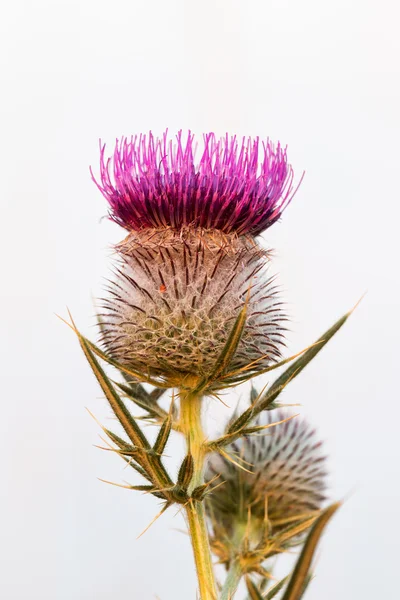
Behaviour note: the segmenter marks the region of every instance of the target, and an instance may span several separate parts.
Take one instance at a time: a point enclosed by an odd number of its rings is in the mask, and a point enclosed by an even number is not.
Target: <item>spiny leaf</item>
[[[335,503],[323,511],[321,515],[316,521],[311,530],[306,540],[294,570],[284,594],[282,600],[300,600],[304,590],[304,586],[310,569],[311,564],[317,545],[325,527],[333,515],[339,507],[341,503]]]
[[[151,402],[156,403],[157,403],[158,399],[165,393],[166,389],[164,388],[154,388],[149,394],[148,392],[148,396]]]
[[[226,434],[228,434],[236,432],[242,429],[251,419],[253,415],[253,410],[251,406],[249,409],[248,409],[237,418],[228,428],[226,432]]]
[[[287,576],[278,582],[273,586],[267,590],[265,595],[263,596],[264,600],[272,600],[280,591],[286,583],[288,579],[288,576]]]
[[[157,491],[157,488],[155,486],[151,485],[133,485],[129,486],[129,489],[137,491],[148,492],[152,492]]]
[[[250,398],[250,405],[251,405],[255,402],[258,397],[258,392],[256,388],[251,383]]]
[[[316,515],[310,512],[310,515],[300,519],[287,527],[281,530],[277,536],[277,542],[283,545],[297,537],[306,531],[315,523],[316,519]]]
[[[202,501],[207,493],[207,491],[212,485],[214,490],[222,484],[226,482],[222,481],[219,485],[213,486],[214,482],[220,478],[220,474],[218,474],[204,484],[200,485],[193,489],[192,494],[191,494],[194,499]]]
[[[319,338],[316,343],[303,353],[296,361],[292,363],[276,381],[271,386],[257,404],[256,411],[258,413],[268,408],[281,392],[287,384],[299,374],[307,365],[324,347],[327,343],[339,330],[344,324],[353,311],[347,313]]]
[[[197,391],[205,388],[208,383],[218,379],[221,374],[223,374],[229,365],[236,351],[244,330],[247,316],[247,305],[245,305],[240,312],[234,324],[223,349],[216,360],[213,370],[200,383]]]
[[[171,414],[168,414],[162,425],[160,429],[153,447],[154,452],[159,455],[162,455],[170,435],[172,427],[172,418]]]
[[[208,452],[217,451],[221,448],[233,442],[240,437],[243,431],[247,425],[252,419],[254,415],[254,411],[252,406],[245,411],[236,419],[231,424],[228,428],[227,433],[220,437],[206,444]]]
[[[135,371],[123,365],[109,356],[88,339],[84,337],[78,332],[77,332],[80,337],[94,353],[100,358],[106,362],[120,371],[121,373],[126,374],[140,382],[140,381],[148,383],[156,387],[167,389],[169,386],[152,378],[149,376],[139,371]]]
[[[114,412],[132,443],[136,446],[147,450],[151,447],[145,436],[128,410],[114,389],[110,381],[91,350],[85,339],[79,336],[81,346],[92,369],[102,389]]]
[[[103,430],[115,445],[116,444],[119,449],[109,448],[118,454],[126,463],[147,480],[153,484],[153,481],[150,473],[149,473],[133,459],[133,456],[139,452],[143,452],[137,449],[133,446],[109,430],[103,427]],[[129,458],[127,457],[129,454]]]
[[[94,355],[86,340],[78,333],[80,344],[91,367],[114,413],[120,422],[133,445],[144,450],[143,457],[139,462],[144,469],[151,474],[155,482],[163,487],[173,484],[164,468],[159,458],[148,456],[146,451],[152,448],[141,430],[121,399],[116,392],[110,381]]]
[[[250,600],[263,600],[263,596],[262,595],[253,581],[247,575],[246,580],[246,584],[249,595]]]
[[[123,391],[126,396],[138,406],[149,414],[150,417],[158,419],[165,419],[167,415],[166,411],[159,406],[156,402],[149,400],[150,396],[148,398],[144,398],[141,396],[137,396],[131,387],[121,383],[115,382],[119,389]]]
[[[187,454],[184,459],[179,470],[177,483],[181,486],[186,489],[189,485],[193,476],[194,468],[194,462],[192,454]]]
[[[312,573],[310,572],[307,576],[302,590],[301,594],[299,598],[301,600],[304,596],[307,589],[313,577]]]
[[[196,487],[192,492],[190,496],[196,500],[202,501],[204,498],[206,493],[209,486],[208,484],[203,484],[203,485]]]
[[[241,435],[244,436],[255,434],[285,423],[299,416],[297,413],[279,421],[275,421],[264,425],[257,425],[243,429],[241,431]]]
[[[294,360],[300,356],[305,354],[309,350],[320,342],[317,342],[311,346],[304,349],[294,355],[291,356],[278,362],[275,362],[267,367],[261,370],[254,368],[247,373],[235,375],[228,373],[222,377],[223,380],[230,384],[229,387],[242,383],[252,378],[269,372],[277,369]],[[244,367],[241,371],[245,371]]]

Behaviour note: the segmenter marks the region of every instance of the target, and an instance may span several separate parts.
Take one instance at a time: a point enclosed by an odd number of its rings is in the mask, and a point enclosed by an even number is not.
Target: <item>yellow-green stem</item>
[[[236,524],[231,541],[232,545],[231,552],[232,552],[229,569],[221,593],[220,600],[230,600],[233,598],[243,574],[240,558],[243,541],[246,535],[247,523],[243,521],[236,523]]]
[[[200,600],[216,600],[217,597],[208,536],[205,519],[205,514],[203,502],[191,499],[185,507],[193,550],[200,591]],[[204,446],[204,434],[201,422],[201,396],[182,391],[180,395],[180,405],[181,413],[180,426],[186,440],[188,452],[192,455],[194,463],[194,473],[189,488],[189,493],[196,487],[203,484],[204,460],[205,455]]]
[[[242,574],[242,570],[239,558],[236,558],[231,561],[231,563],[223,588],[221,592],[220,600],[230,600],[233,598],[238,586],[243,573]]]

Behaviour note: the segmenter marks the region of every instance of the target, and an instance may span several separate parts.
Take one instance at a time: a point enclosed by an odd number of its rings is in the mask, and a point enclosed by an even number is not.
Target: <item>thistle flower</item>
[[[255,237],[274,223],[293,196],[293,171],[280,144],[275,149],[269,141],[262,145],[263,155],[259,161],[260,141],[249,138],[239,143],[234,136],[217,141],[213,133],[204,136],[204,149],[199,162],[194,163],[194,138],[190,132],[185,143],[179,131],[175,148],[165,132],[162,140],[155,140],[152,134],[117,141],[113,158],[105,159],[105,146],[101,147],[100,182],[94,181],[110,204],[110,218],[128,230],[128,236],[115,247],[117,258],[114,278],[110,281],[99,319],[104,352],[79,332],[71,318],[71,323],[90,366],[121,428],[123,437],[103,427],[111,448],[145,481],[137,485],[126,484],[121,487],[148,493],[163,501],[161,510],[150,525],[173,504],[179,504],[186,515],[193,548],[200,596],[204,600],[233,598],[241,578],[245,578],[250,596],[260,598],[270,575],[265,561],[302,541],[301,536],[312,527],[288,584],[283,580],[265,592],[271,599],[285,585],[284,598],[299,598],[304,592],[315,547],[324,527],[339,505],[335,504],[320,512],[326,480],[320,446],[307,424],[287,420],[279,413],[280,424],[272,423],[271,410],[281,391],[323,347],[349,317],[349,312],[298,357],[289,357],[277,365],[284,342],[284,316],[274,277],[269,274],[270,253],[259,246]],[[251,398],[251,407],[232,418],[225,435],[210,441],[202,428],[202,396],[246,381],[255,375],[290,362],[289,366],[261,397]],[[172,430],[178,431],[185,438],[186,452],[176,478],[170,475],[162,458]],[[145,419],[160,427],[154,442],[149,439],[125,402],[126,396],[143,410]],[[228,570],[220,595],[217,591],[210,547]],[[178,388],[179,413],[172,395],[169,412],[158,404],[161,389]],[[101,363],[105,362],[117,369],[128,381],[124,384],[111,381]],[[266,422],[259,416],[255,426],[251,426],[252,417],[268,414]],[[151,383],[156,389],[149,393],[141,383]]]
[[[104,301],[102,317],[102,339],[107,349],[120,363],[154,376],[164,376],[173,384],[185,375],[204,376],[211,371],[243,306],[247,305],[247,320],[239,345],[229,368],[234,370],[255,362],[255,368],[261,369],[279,358],[283,340],[283,316],[280,303],[277,299],[274,278],[266,275],[269,259],[268,254],[257,246],[252,238],[189,228],[178,231],[171,229],[148,229],[131,233],[117,248],[119,260],[115,279],[110,283],[109,297]]]
[[[275,149],[269,141],[262,144],[263,155],[259,164],[260,142],[249,138],[239,144],[235,136],[217,140],[214,134],[204,135],[204,149],[198,165],[194,161],[195,147],[193,134],[189,133],[185,143],[179,131],[176,146],[164,135],[161,141],[151,134],[117,141],[113,158],[105,159],[105,146],[101,148],[99,188],[110,204],[110,217],[129,231],[128,237],[116,247],[119,263],[102,316],[102,337],[105,347],[119,363],[150,375],[163,377],[172,385],[179,385],[188,374],[203,377],[210,373],[227,340],[241,309],[246,305],[247,319],[241,340],[230,365],[230,371],[253,365],[256,373],[280,358],[285,318],[276,295],[277,288],[272,277],[265,277],[270,255],[258,246],[253,238],[276,221],[293,195],[293,171],[280,144]]]
[[[325,498],[323,494],[326,475],[323,464],[325,459],[321,451],[321,443],[316,440],[315,432],[303,421],[296,418],[271,427],[260,435],[246,436],[231,445],[229,449],[235,460],[247,470],[240,468],[220,455],[214,454],[208,463],[206,479],[211,480],[217,475],[221,477],[213,483],[215,489],[208,495],[208,509],[214,520],[230,535],[238,522],[247,522],[249,507],[251,512],[251,517],[256,521],[267,519],[273,530],[291,519],[320,509]],[[258,424],[269,424],[284,420],[287,415],[280,411],[272,417],[271,410],[262,423],[259,419]]]
[[[244,138],[240,143],[235,135],[218,140],[213,133],[204,134],[204,147],[199,162],[195,163],[196,146],[193,135],[189,132],[185,142],[182,137],[182,131],[177,134],[175,146],[166,131],[161,139],[155,139],[151,131],[148,136],[143,135],[117,140],[112,160],[105,157],[105,145],[101,146],[100,183],[92,176],[94,181],[110,205],[110,218],[128,230],[171,227],[179,230],[186,226],[220,230],[226,233],[249,234],[256,236],[276,222],[296,191],[293,187],[293,171],[287,160],[286,151],[278,144],[275,148],[269,140],[260,144],[259,139]]]

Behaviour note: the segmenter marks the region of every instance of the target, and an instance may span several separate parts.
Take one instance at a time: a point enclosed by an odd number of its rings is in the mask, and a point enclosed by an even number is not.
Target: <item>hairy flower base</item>
[[[163,228],[133,232],[116,248],[119,260],[115,278],[110,287],[110,295],[103,306],[102,321],[102,339],[108,351],[121,363],[151,374],[172,378],[178,374],[204,375],[212,371],[215,361],[223,349],[240,310],[247,304],[247,319],[243,335],[230,367],[235,370],[255,361],[261,369],[279,358],[283,337],[281,303],[277,300],[274,278],[264,276],[269,262],[268,253],[262,250],[251,237],[224,234],[220,231],[188,228],[179,231]]]
[[[209,495],[208,508],[214,520],[228,532],[232,531],[236,523],[247,521],[249,506],[253,518],[263,520],[266,516],[273,527],[278,527],[287,519],[319,510],[324,499],[323,491],[325,487],[324,457],[321,451],[321,443],[316,440],[315,433],[307,424],[296,417],[290,420],[270,428],[261,434],[246,436],[231,445],[229,450],[235,461],[243,465],[246,470],[240,468],[219,455],[213,455],[208,464],[207,479],[211,480],[216,475],[220,475],[213,486],[225,481]],[[267,418],[255,424],[269,424],[283,420],[288,416],[283,413],[267,412]]]

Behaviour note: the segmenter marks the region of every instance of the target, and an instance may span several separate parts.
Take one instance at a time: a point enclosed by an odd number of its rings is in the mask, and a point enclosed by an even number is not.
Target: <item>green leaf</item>
[[[230,434],[241,430],[250,422],[253,416],[253,409],[254,408],[250,407],[237,418],[228,428],[226,432],[226,434]]]
[[[155,486],[151,485],[133,485],[129,486],[129,489],[137,491],[148,492],[152,493],[157,491],[157,489]]]
[[[168,414],[162,425],[160,429],[153,448],[154,452],[159,455],[162,455],[170,435],[172,427],[172,418],[171,414]]]
[[[157,403],[159,398],[165,393],[166,389],[164,388],[156,388],[151,391],[151,392],[147,394],[149,398],[149,400],[153,403]]]
[[[296,361],[292,363],[276,381],[272,385],[261,398],[255,407],[255,413],[257,414],[262,411],[268,409],[289,382],[293,380],[324,347],[327,343],[339,330],[344,324],[353,311],[347,313],[319,338],[316,343],[303,353]]]
[[[148,449],[151,447],[145,436],[128,410],[125,405],[116,392],[111,382],[95,357],[90,347],[85,338],[79,336],[80,344],[105,396],[114,412],[132,443],[136,446],[143,449]]]
[[[89,340],[80,334],[74,327],[75,331],[79,336],[93,352],[93,353],[106,362],[117,369],[123,374],[126,374],[136,380],[151,384],[156,387],[167,389],[170,387],[166,384],[162,383],[139,371],[134,371],[134,370],[123,365],[109,356]]]
[[[290,579],[282,600],[300,600],[303,594],[305,585],[308,577],[313,557],[318,543],[326,525],[339,507],[341,503],[335,503],[323,511],[319,518],[315,522],[309,533],[305,542],[303,548]]]
[[[187,489],[190,484],[194,471],[194,462],[192,454],[187,454],[184,459],[179,470],[177,483],[185,489]]]
[[[224,445],[233,441],[237,438],[246,426],[257,415],[264,410],[270,410],[275,407],[275,401],[283,390],[307,365],[322,349],[326,344],[344,324],[353,311],[350,311],[335,323],[319,340],[305,351],[287,368],[261,397],[259,401],[255,404],[254,403],[245,411],[230,425],[227,433],[229,437],[225,436],[218,439],[210,443],[210,448],[215,445]],[[293,360],[295,357],[290,357],[280,363],[276,364],[272,368],[282,365]],[[234,436],[234,432],[238,433]]]
[[[194,488],[191,494],[191,497],[196,500],[202,501],[204,498],[211,483],[202,484],[202,485],[195,488]]]
[[[125,385],[118,382],[115,382],[119,389],[121,389],[127,397],[142,409],[146,411],[150,417],[158,419],[165,419],[168,413],[162,408],[157,404],[157,402],[151,399],[150,394],[146,393],[148,397],[146,398],[141,395],[137,396],[132,386]]]
[[[117,451],[119,455],[125,462],[146,479],[152,483],[151,475],[144,470],[143,467],[138,464],[131,458],[134,454],[136,449],[136,453],[138,452],[136,448],[109,430],[104,428],[103,429],[110,439],[117,445],[121,452]],[[130,453],[131,456],[128,458],[124,453]]]
[[[313,578],[313,574],[310,572],[307,576],[300,596],[300,600],[303,598],[311,581]]]
[[[232,374],[228,373],[221,379],[228,384],[226,387],[232,387],[245,382],[255,377],[272,371],[278,369],[288,363],[291,362],[308,351],[310,349],[318,343],[318,342],[311,347],[303,350],[294,355],[280,361],[276,362],[261,370],[257,369],[255,365],[252,369],[245,367],[237,371],[237,375]],[[253,363],[256,364],[256,361]]]
[[[203,390],[209,383],[218,379],[225,371],[229,365],[236,351],[244,330],[247,316],[247,305],[246,303],[240,312],[234,324],[223,349],[220,354],[215,363],[214,368],[200,383],[198,387],[195,391]]]
[[[264,600],[272,600],[280,591],[288,580],[288,576],[278,582],[272,587],[267,590],[264,596],[263,595]]]
[[[146,472],[151,473],[153,481],[161,489],[173,484],[162,464],[159,457],[149,455],[149,449],[151,452],[151,447],[147,439],[119,396],[115,390],[111,382],[100,365],[93,353],[89,344],[83,336],[76,330],[80,344],[89,363],[114,413],[134,446],[143,450],[143,456],[136,459]]]
[[[250,600],[263,600],[263,597],[255,583],[249,578],[251,577],[246,577],[246,584],[249,595]]]
[[[212,452],[232,443],[241,436],[242,432],[251,421],[254,416],[254,410],[252,406],[245,411],[236,419],[231,424],[228,428],[227,433],[220,437],[207,443],[206,445],[209,452]]]
[[[257,390],[253,385],[253,382],[251,385],[250,396],[249,398],[250,402],[250,407],[256,401],[259,395],[258,391]]]

